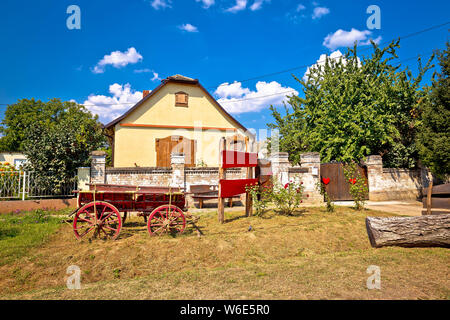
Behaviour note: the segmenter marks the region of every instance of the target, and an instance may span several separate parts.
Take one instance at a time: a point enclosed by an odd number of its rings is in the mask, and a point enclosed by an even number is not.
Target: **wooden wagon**
[[[78,195],[78,205],[73,217],[73,230],[76,238],[80,239],[89,235],[96,237],[103,237],[109,239],[117,239],[129,212],[138,212],[138,216],[143,216],[147,224],[147,229],[150,235],[160,235],[170,233],[183,233],[187,223],[187,217],[193,223],[192,216],[187,212],[185,194],[181,188],[157,187],[123,186],[118,185],[90,185],[90,190],[86,191],[75,191]]]

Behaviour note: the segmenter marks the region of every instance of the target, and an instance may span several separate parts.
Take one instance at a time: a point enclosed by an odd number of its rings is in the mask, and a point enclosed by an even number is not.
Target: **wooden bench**
[[[193,199],[198,201],[199,203],[200,210],[203,206],[203,201],[205,200],[216,199],[218,198],[218,185],[191,185],[190,188],[190,192],[192,195]],[[239,195],[238,197],[228,198],[228,201],[229,207],[232,207],[233,199],[240,199]]]
[[[431,188],[424,188],[422,191],[424,196],[422,200],[424,210],[422,211],[422,215],[433,214],[450,214],[450,183],[445,184],[436,185]]]

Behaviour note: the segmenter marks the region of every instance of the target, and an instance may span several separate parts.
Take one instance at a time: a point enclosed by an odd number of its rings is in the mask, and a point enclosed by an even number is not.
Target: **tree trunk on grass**
[[[450,247],[450,214],[438,215],[414,217],[366,217],[366,226],[371,245],[374,247],[393,246],[412,247]]]

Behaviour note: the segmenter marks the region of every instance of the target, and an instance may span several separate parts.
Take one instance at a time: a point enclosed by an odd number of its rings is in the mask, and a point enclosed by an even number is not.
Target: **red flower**
[[[284,185],[284,189],[287,189],[289,187],[289,183],[287,183]]]

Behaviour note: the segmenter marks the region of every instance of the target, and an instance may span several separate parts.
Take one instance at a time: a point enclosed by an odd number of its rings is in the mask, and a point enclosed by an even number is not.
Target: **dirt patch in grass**
[[[449,299],[450,250],[442,248],[371,248],[366,233],[364,220],[366,216],[386,216],[390,214],[368,210],[360,212],[340,206],[334,214],[326,213],[324,209],[308,208],[292,217],[281,216],[271,213],[262,218],[244,218],[242,212],[226,212],[227,223],[219,225],[215,211],[202,213],[198,224],[205,236],[199,238],[190,228],[184,235],[176,237],[150,237],[142,220],[136,217],[128,220],[118,241],[76,241],[69,225],[64,225],[41,247],[32,249],[25,257],[0,267],[0,294],[2,298],[79,299],[306,299]],[[68,290],[65,285],[68,276],[66,270],[69,265],[78,265],[82,272],[82,290]],[[381,269],[381,290],[368,290],[366,286],[367,275],[366,270],[369,265],[378,265]],[[250,224],[253,231],[248,231]]]

